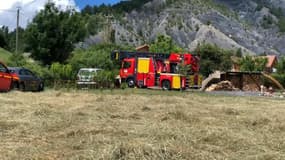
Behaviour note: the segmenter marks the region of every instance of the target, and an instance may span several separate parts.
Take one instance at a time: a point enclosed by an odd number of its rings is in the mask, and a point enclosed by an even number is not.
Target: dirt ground
[[[13,92],[0,94],[0,159],[174,159],[197,159],[201,160],[216,159],[246,159],[250,160],[261,159],[285,159],[285,100],[254,97],[238,97],[187,92],[166,92],[145,90],[109,91],[57,91],[49,90],[41,93],[29,93]]]

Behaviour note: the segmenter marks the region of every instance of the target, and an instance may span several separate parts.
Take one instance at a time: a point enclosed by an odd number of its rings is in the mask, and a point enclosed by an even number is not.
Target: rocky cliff
[[[285,34],[281,32],[280,25],[285,12],[285,0],[154,0],[143,5],[140,10],[134,10],[127,14],[120,20],[115,20],[112,27],[115,31],[115,39],[117,43],[130,44],[136,46],[153,41],[158,34],[166,34],[172,37],[176,43],[182,47],[193,51],[199,43],[210,43],[215,44],[223,48],[236,50],[240,48],[244,54],[260,54],[264,53],[271,54],[285,54]]]

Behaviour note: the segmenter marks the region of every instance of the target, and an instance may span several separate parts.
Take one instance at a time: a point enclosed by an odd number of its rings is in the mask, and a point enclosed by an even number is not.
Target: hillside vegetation
[[[8,63],[6,62],[10,59],[8,58],[13,54],[9,52],[2,48],[0,48],[0,60],[4,62],[4,63]]]
[[[192,93],[166,92],[143,90],[116,90],[112,92],[106,91],[87,92],[83,91],[74,92],[54,91],[48,91],[41,93],[30,93],[12,92],[0,95],[0,136],[0,159],[171,159],[175,160],[180,159],[206,160],[211,159],[230,159],[234,160],[241,159],[251,160],[256,159],[285,159],[285,110],[284,101],[276,99],[269,99],[249,97],[229,97]]]

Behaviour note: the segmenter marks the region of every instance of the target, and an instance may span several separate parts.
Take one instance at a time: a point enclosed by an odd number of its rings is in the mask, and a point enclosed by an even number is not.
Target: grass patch
[[[13,54],[7,51],[2,48],[0,48],[0,60],[7,64],[8,61],[10,56]]]
[[[60,91],[48,90],[42,93],[18,92],[12,92],[5,94],[0,94],[1,105],[0,122],[0,151],[1,159],[200,159],[284,159],[285,153],[285,117],[285,108],[283,100],[253,97],[238,97],[189,92],[167,92],[142,89],[125,89],[127,90],[99,91],[94,90],[88,91]]]

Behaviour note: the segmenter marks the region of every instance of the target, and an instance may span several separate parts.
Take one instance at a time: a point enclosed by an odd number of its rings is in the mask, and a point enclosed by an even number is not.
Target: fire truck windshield
[[[123,63],[123,68],[126,69],[130,68],[131,66],[131,62],[126,61],[124,62]]]

